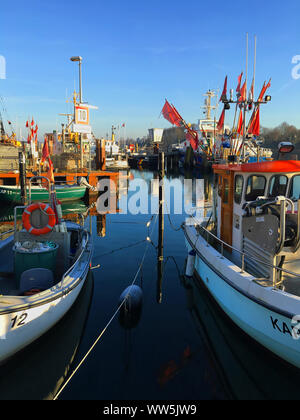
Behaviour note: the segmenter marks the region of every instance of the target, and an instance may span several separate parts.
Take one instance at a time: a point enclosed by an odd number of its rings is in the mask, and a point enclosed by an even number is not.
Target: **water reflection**
[[[232,398],[242,400],[266,399],[271,400],[284,400],[299,399],[300,385],[300,375],[298,371],[283,362],[259,346],[234,325],[217,306],[197,279],[186,279],[184,285],[186,289],[187,305],[193,318],[196,328],[202,339],[206,344],[227,394]]]
[[[164,220],[164,250],[159,254],[159,236],[158,221],[151,236],[154,246],[150,246],[142,269],[136,282],[143,291],[143,306],[130,317],[120,313],[96,347],[83,368],[79,370],[60,397],[68,399],[222,399],[226,398],[245,399],[295,399],[299,397],[300,375],[258,347],[227,320],[196,280],[182,280],[181,274],[184,270],[186,248],[182,231],[173,229],[166,214]],[[122,291],[131,284],[143,256],[149,231],[148,222],[154,223],[156,215],[152,217],[148,214],[98,214],[95,197],[90,202],[62,203],[63,217],[75,221],[81,221],[83,215],[86,220],[86,227],[92,231],[95,249],[93,264],[101,264],[100,270],[93,270],[95,278],[95,294],[90,279],[83,294],[63,320],[55,328],[0,369],[0,399],[40,399],[53,397],[70,370],[70,366],[76,355],[81,359],[116,309]],[[147,171],[140,173],[133,171],[118,194],[120,200],[127,195],[127,187],[136,177],[142,177],[147,183],[150,195],[151,180],[158,175]],[[10,228],[13,223],[13,210],[0,207],[0,225]],[[181,182],[186,178],[194,179],[195,173],[181,173],[177,167],[165,174],[168,180],[177,179]],[[179,228],[186,214],[173,214],[175,202],[172,198],[168,204],[173,227]],[[205,200],[211,200],[211,178],[204,177]],[[93,293],[90,317],[88,313]],[[157,305],[157,296],[162,303]]]
[[[65,380],[70,370],[80,344],[85,327],[93,294],[93,276],[90,274],[77,300],[70,310],[60,322],[38,340],[13,357],[13,358],[0,368],[0,400],[30,400],[53,399],[53,398]]]

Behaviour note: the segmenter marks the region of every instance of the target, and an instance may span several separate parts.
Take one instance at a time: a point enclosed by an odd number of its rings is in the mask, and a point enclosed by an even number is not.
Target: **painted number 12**
[[[13,318],[11,320],[12,323],[11,328],[18,327],[24,325],[28,314],[27,313],[23,313],[23,314],[19,316],[17,315]]]

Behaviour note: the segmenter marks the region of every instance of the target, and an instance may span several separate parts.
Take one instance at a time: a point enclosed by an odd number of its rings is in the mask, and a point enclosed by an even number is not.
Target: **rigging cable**
[[[112,322],[115,318],[127,299],[129,295],[131,288],[135,283],[144,263],[145,259],[150,244],[151,243],[147,242],[146,248],[137,271],[130,286],[129,292],[124,298],[106,325],[96,339],[90,348],[78,364],[69,377],[56,394],[53,398],[53,400],[57,400],[60,395],[83,364],[89,355],[95,347]],[[155,220],[151,233],[152,235],[157,219],[158,215],[157,213]]]

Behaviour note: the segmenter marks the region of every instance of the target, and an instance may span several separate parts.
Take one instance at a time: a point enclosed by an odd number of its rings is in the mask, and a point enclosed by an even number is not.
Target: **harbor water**
[[[65,317],[43,337],[0,367],[0,399],[53,399],[73,371],[82,362],[57,399],[80,400],[184,400],[257,399],[298,399],[300,394],[300,374],[292,368],[257,345],[228,320],[197,279],[184,277],[187,254],[183,232],[180,227],[188,214],[174,212],[174,200],[170,199],[169,204],[169,213],[164,216],[163,274],[159,277],[158,254],[158,225],[157,214],[142,214],[122,213],[86,216],[85,224],[92,232],[94,244],[93,266],[86,284],[76,303]],[[143,295],[141,311],[127,323],[117,310],[121,293],[133,283],[142,289]],[[73,217],[86,212],[88,206],[81,202],[64,204],[63,212]],[[156,173],[144,171],[132,171],[128,185],[139,179],[149,185]],[[0,224],[10,223],[10,209],[1,209]],[[183,184],[184,175],[180,173],[166,173],[166,180],[177,180]],[[211,180],[207,178],[205,182],[206,194],[209,190]],[[98,338],[97,343],[85,360],[84,357]]]

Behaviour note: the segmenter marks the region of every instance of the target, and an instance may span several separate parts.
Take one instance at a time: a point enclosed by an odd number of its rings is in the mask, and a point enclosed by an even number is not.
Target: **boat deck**
[[[13,296],[16,295],[19,288],[16,279],[14,275],[14,270],[13,266],[14,256],[12,246],[6,246],[2,251],[1,259],[0,264],[0,294]]]
[[[300,273],[298,277],[286,274],[283,279],[282,283],[277,285],[278,288],[281,289],[290,294],[300,297]],[[269,288],[274,287],[272,279],[267,277],[263,278],[258,277],[253,281],[262,287]],[[229,250],[224,247],[223,252],[224,257],[236,265],[241,267],[241,262],[236,258],[232,254]],[[221,252],[221,248],[219,243],[215,241],[211,240],[209,242],[211,246],[213,246],[217,251]],[[248,268],[246,263],[246,271],[255,277],[257,276],[257,273]],[[199,230],[202,237],[202,230]]]

